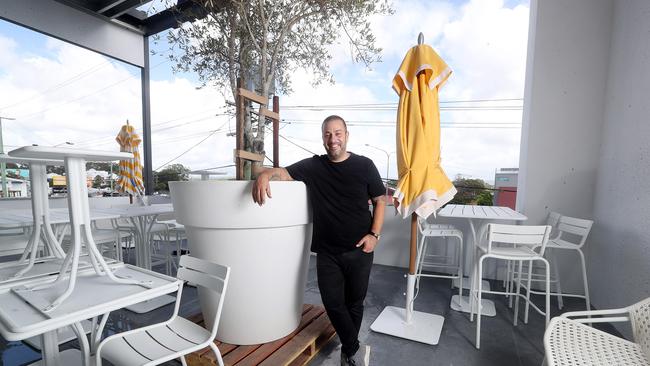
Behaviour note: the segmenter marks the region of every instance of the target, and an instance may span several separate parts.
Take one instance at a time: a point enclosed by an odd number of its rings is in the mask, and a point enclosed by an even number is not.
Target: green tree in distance
[[[190,169],[179,163],[169,165],[165,168],[158,172],[154,172],[155,190],[158,191],[169,191],[169,187],[168,182],[173,181],[186,181],[189,179],[189,175]]]
[[[100,175],[96,175],[93,180],[92,185],[93,188],[101,188],[104,183],[104,177],[103,179]]]
[[[471,204],[492,206],[492,199],[491,186],[481,179],[468,179],[457,176],[452,182],[458,191],[450,203],[455,204]]]

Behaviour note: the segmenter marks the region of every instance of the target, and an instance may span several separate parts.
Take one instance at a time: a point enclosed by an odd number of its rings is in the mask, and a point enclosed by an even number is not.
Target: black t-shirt
[[[356,249],[355,245],[370,231],[372,220],[368,205],[369,198],[381,196],[385,193],[385,189],[377,169],[372,161],[368,158],[351,153],[348,159],[338,163],[330,161],[327,155],[314,156],[295,163],[286,168],[291,177],[306,184],[312,205],[313,219],[312,251],[317,253],[322,252],[333,254],[337,254]]]

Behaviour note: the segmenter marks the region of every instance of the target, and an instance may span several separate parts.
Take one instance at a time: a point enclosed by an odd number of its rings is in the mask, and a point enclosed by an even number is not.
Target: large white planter
[[[231,267],[231,276],[216,339],[226,343],[241,345],[266,343],[283,337],[295,330],[300,323],[304,291],[306,283],[311,235],[311,217],[306,188],[302,182],[271,182],[272,198],[262,207],[253,203],[251,193],[253,181],[209,181],[169,182],[176,220],[185,225],[191,256],[214,261]],[[199,297],[204,319],[213,319],[216,307],[210,293],[199,288]]]

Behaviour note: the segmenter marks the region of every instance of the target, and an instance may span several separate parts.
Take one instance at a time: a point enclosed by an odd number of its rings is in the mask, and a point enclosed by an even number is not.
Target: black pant
[[[354,250],[336,255],[324,253],[317,253],[317,272],[318,284],[324,306],[329,317],[342,343],[342,352],[349,356],[353,355],[359,347],[358,336],[363,316],[363,302],[367,292],[369,279],[374,253],[365,253],[359,247]]]

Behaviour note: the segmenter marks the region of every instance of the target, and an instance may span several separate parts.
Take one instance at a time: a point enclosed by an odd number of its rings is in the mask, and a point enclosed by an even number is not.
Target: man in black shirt
[[[369,349],[366,345],[361,349],[358,338],[363,315],[363,303],[367,291],[374,249],[378,242],[384,216],[385,203],[382,197],[385,190],[377,169],[370,159],[347,151],[346,146],[349,134],[344,120],[338,116],[328,116],[322,124],[322,139],[327,154],[302,160],[285,168],[264,169],[259,175],[253,186],[252,196],[255,202],[262,205],[271,194],[269,180],[298,180],[306,184],[312,205],[313,219],[312,251],[317,253],[317,277],[323,303],[342,344],[341,353],[341,365],[368,365]],[[373,215],[368,208],[369,198],[373,205]]]

